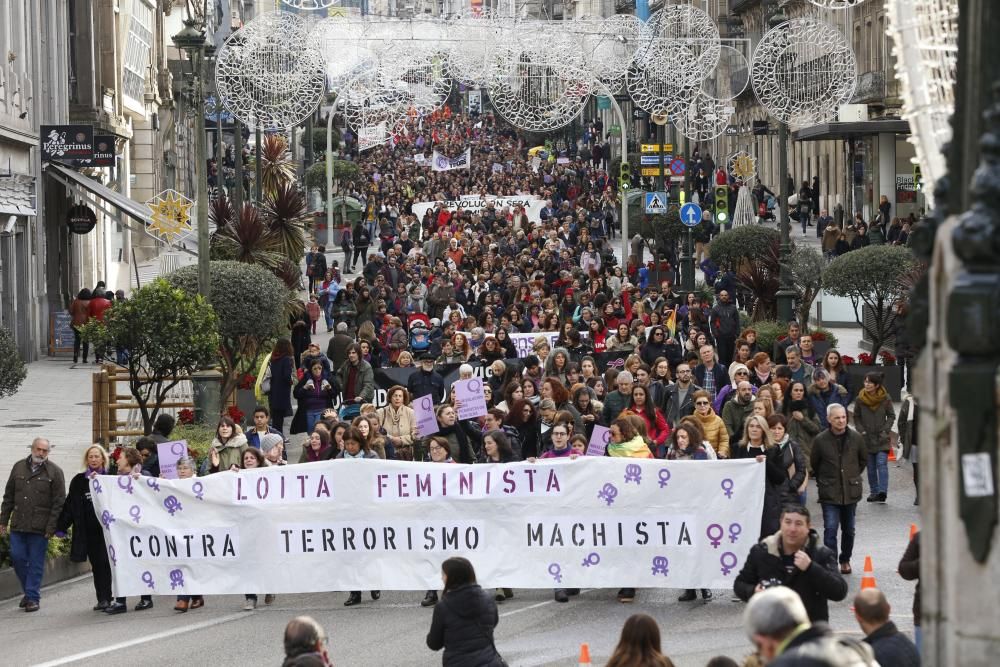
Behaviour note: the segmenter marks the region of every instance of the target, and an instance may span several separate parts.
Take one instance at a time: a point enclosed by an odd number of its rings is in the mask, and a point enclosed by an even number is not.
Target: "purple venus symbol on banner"
[[[665,468],[661,468],[658,474],[659,482],[659,487],[663,488],[667,486],[671,476],[669,469]]]
[[[724,552],[719,559],[722,566],[721,571],[724,575],[729,575],[732,570],[736,567],[738,561],[736,556],[731,552]]]
[[[154,580],[152,575],[150,571],[144,571],[141,576],[141,580],[146,584],[148,588],[153,589],[154,587]]]
[[[114,545],[109,545],[108,550],[110,559],[113,565],[116,565],[116,553]]]
[[[129,511],[130,515],[137,525],[140,521],[141,515],[141,511],[139,505],[132,505]]]
[[[582,562],[582,567],[589,567],[600,563],[600,556],[595,552],[591,552]]]
[[[602,489],[597,495],[598,498],[605,500],[608,506],[611,506],[618,494],[617,488],[612,483],[605,483]]]
[[[172,517],[177,511],[181,511],[183,508],[176,496],[170,494],[163,502],[164,507],[165,507]]]
[[[710,524],[706,530],[706,534],[710,541],[713,547],[717,549],[721,542],[724,536],[724,532],[723,527],[719,524]]]
[[[722,479],[721,485],[720,485],[725,495],[730,499],[732,498],[734,484],[733,480],[729,478]]]
[[[95,493],[100,494],[102,493],[102,488],[99,480],[95,476],[92,480],[92,488]]]
[[[159,492],[160,488],[158,484],[158,480],[155,478],[147,478],[146,482],[148,487],[152,489],[157,492]]]
[[[561,566],[557,563],[553,563],[548,566],[548,572],[553,578],[556,582],[561,583],[562,579],[561,572]]]
[[[203,500],[204,488],[203,483],[199,481],[194,483],[192,487],[192,491],[199,500]]]
[[[628,483],[633,480],[637,485],[641,484],[641,478],[642,468],[636,464],[630,464],[626,466],[624,479],[624,483]]]
[[[169,572],[169,576],[172,590],[178,587],[184,587],[184,583],[183,574],[180,569],[175,569]]]
[[[133,491],[132,479],[130,475],[119,475],[118,480],[118,487],[126,491],[126,493],[131,495]]]
[[[108,510],[104,510],[101,515],[101,523],[104,525],[105,529],[110,529],[110,525],[116,521],[115,517]]]
[[[662,574],[663,576],[667,576],[669,572],[668,571],[669,561],[667,557],[663,556],[658,556],[653,558],[652,563],[652,575]]]
[[[741,525],[738,523],[732,523],[729,527],[729,535],[731,543],[736,543],[742,531]]]

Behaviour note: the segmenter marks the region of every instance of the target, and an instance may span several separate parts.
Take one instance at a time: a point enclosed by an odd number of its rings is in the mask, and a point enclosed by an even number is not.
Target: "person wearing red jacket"
[[[647,437],[655,451],[657,458],[664,458],[666,454],[666,444],[671,432],[670,428],[661,410],[653,404],[651,393],[646,386],[635,384],[632,388],[628,410],[643,419],[646,424]]]
[[[88,307],[89,317],[103,323],[106,311],[112,307],[114,294],[109,291],[101,293],[95,290],[89,302]],[[95,363],[99,364],[103,362],[105,357],[105,350],[95,344]]]

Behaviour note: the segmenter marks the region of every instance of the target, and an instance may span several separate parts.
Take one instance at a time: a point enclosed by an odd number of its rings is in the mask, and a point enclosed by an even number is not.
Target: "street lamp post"
[[[210,298],[210,268],[208,224],[208,193],[206,153],[204,83],[205,47],[205,24],[190,17],[184,20],[184,28],[172,38],[175,46],[187,54],[192,66],[189,76],[194,98],[193,102],[195,113],[195,153],[194,164],[197,183],[196,209],[197,216],[198,262],[198,278],[199,292],[206,300]]]
[[[793,319],[795,292],[793,286],[790,265],[790,220],[788,208],[788,201],[792,194],[789,190],[787,157],[788,127],[784,122],[779,121],[778,137],[779,141],[779,204],[780,218],[779,222],[780,236],[779,261],[779,274],[780,286],[776,295],[778,320],[785,322]],[[782,7],[778,6],[775,12],[769,19],[769,27],[774,28],[788,21]]]

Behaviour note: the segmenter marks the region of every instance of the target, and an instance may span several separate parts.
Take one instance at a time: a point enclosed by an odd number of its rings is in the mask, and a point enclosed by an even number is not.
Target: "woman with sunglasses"
[[[709,393],[704,390],[698,390],[693,394],[694,412],[692,416],[698,423],[704,435],[704,439],[712,448],[719,459],[730,459],[730,449],[728,432],[724,422],[713,409]]]

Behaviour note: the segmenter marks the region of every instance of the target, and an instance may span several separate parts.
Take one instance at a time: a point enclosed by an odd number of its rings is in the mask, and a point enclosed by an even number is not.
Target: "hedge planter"
[[[91,572],[90,562],[75,563],[70,560],[69,555],[51,558],[46,561],[43,579],[43,586],[49,585],[70,579]],[[0,599],[19,597],[23,595],[19,580],[13,567],[8,567],[0,570]]]
[[[850,378],[852,393],[851,399],[855,399],[863,386],[863,381],[866,374],[870,372],[879,372],[884,374],[884,385],[893,402],[901,401],[902,379],[902,367],[896,365],[880,366],[867,366],[855,363],[845,366]]]

